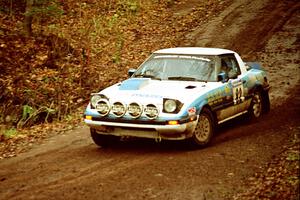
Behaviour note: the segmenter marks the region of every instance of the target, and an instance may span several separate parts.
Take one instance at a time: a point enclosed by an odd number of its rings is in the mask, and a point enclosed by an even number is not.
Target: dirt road
[[[157,143],[147,140],[137,140],[124,142],[108,149],[102,149],[93,144],[89,136],[88,127],[83,127],[67,133],[50,138],[42,145],[36,146],[30,151],[17,157],[0,161],[0,199],[129,199],[170,199],[174,200],[193,199],[231,199],[233,194],[243,190],[243,182],[263,165],[268,162],[281,152],[291,133],[299,133],[300,109],[300,72],[299,63],[300,5],[297,1],[257,0],[235,0],[222,13],[207,23],[201,25],[187,36],[182,45],[226,47],[241,52],[244,57],[250,59],[260,60],[269,73],[272,89],[270,94],[272,106],[271,112],[258,123],[251,123],[241,118],[223,125],[210,147],[204,149],[191,151],[184,150],[180,144],[172,142]],[[193,4],[186,4],[176,8],[177,14],[197,5],[197,1],[193,0]]]

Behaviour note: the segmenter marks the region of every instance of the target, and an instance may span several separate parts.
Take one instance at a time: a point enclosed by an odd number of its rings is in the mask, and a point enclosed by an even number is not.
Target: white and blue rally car
[[[244,63],[238,54],[230,50],[214,48],[185,47],[181,48],[172,48],[159,50],[153,53],[137,70],[133,69],[128,71],[130,78],[107,88],[97,93],[93,93],[85,112],[85,122],[90,128],[92,138],[97,145],[105,146],[124,136],[171,140],[187,140],[192,146],[199,147],[208,145],[211,140],[217,125],[238,116],[247,113],[254,118],[258,118],[265,112],[269,111],[270,105],[268,92],[270,88],[266,74],[258,63]]]

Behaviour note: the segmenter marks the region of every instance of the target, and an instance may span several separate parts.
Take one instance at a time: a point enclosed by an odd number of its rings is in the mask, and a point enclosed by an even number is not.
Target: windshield
[[[141,77],[154,79],[161,80],[172,80],[195,81],[217,81],[215,70],[215,64],[214,57],[210,56],[206,56],[176,55],[159,55],[155,54],[157,55],[153,55],[141,65],[139,69],[134,73],[133,77]]]

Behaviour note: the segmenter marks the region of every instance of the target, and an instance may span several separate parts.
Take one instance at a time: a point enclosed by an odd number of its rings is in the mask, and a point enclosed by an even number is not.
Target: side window
[[[226,73],[227,77],[231,79],[237,78],[237,76],[241,74],[238,64],[234,56],[235,55],[225,55],[221,57],[221,71]]]

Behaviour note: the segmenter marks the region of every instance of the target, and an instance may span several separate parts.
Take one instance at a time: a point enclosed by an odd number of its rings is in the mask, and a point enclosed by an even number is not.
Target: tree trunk
[[[24,26],[25,35],[28,37],[32,35],[32,20],[33,18],[31,13],[30,13],[32,9],[34,1],[35,0],[27,0],[26,3],[26,9],[25,13]]]

